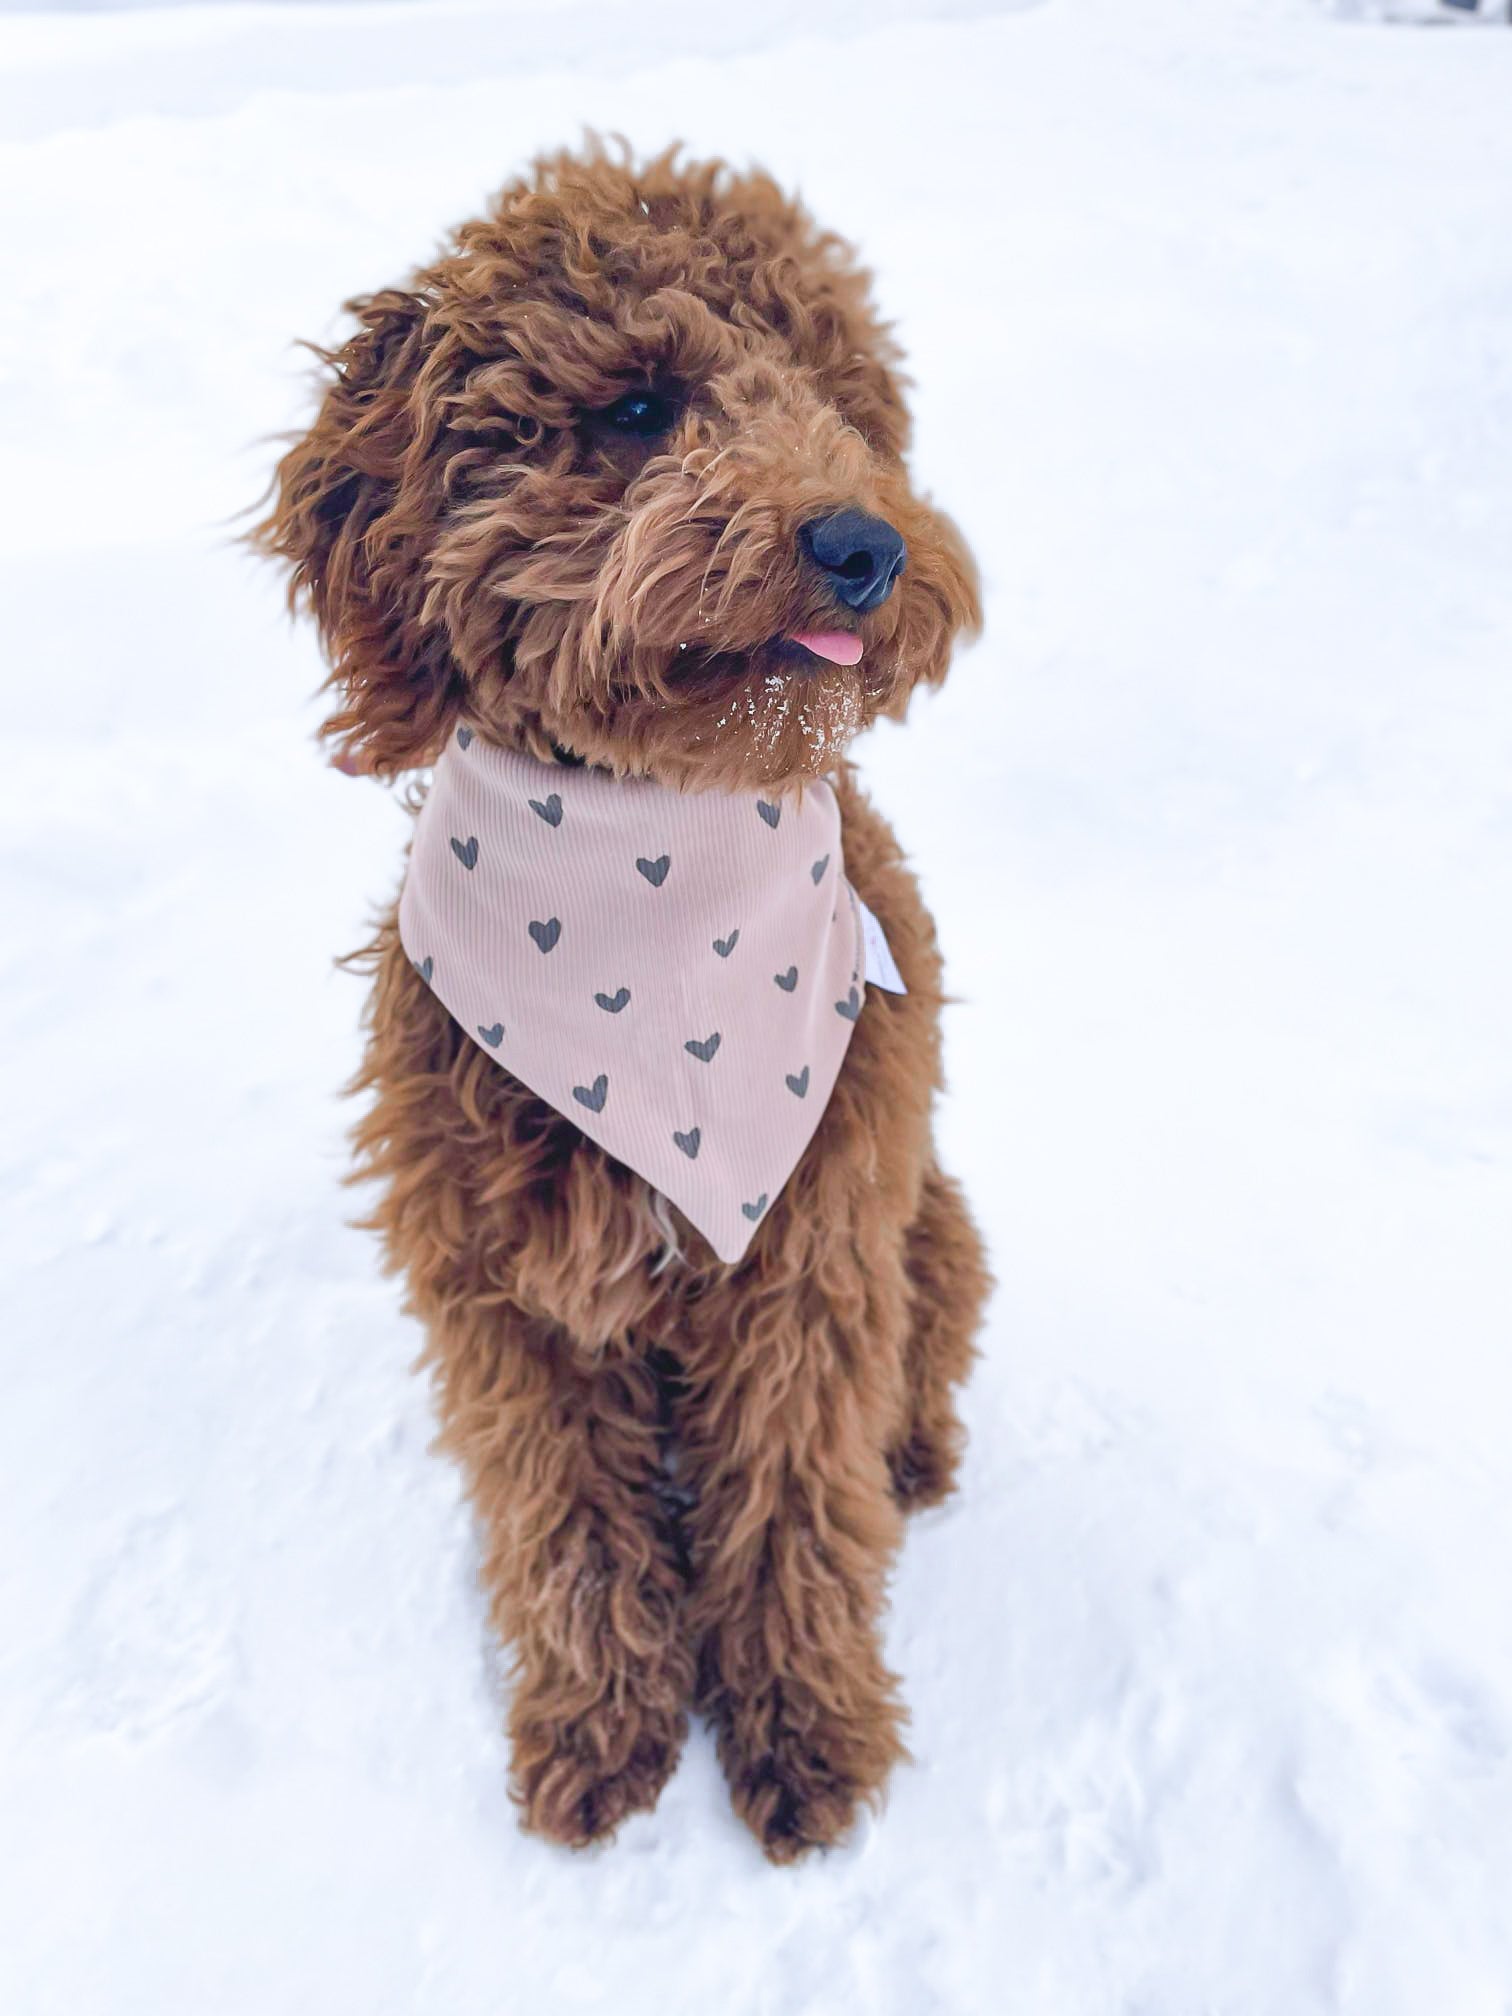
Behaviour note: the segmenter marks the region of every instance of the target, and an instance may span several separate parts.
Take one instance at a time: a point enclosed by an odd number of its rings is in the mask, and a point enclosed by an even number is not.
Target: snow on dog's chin
[[[803,670],[767,661],[761,668],[755,668],[731,693],[712,723],[712,735],[722,740],[740,735],[752,749],[764,778],[776,782],[787,776],[819,775],[832,766],[865,723],[862,682],[853,669],[831,664]]]

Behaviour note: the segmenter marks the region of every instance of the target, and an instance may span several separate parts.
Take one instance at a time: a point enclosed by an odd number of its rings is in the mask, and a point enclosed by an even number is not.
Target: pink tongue
[[[818,656],[843,666],[850,666],[859,662],[863,654],[862,642],[854,633],[839,631],[794,633],[792,640]]]

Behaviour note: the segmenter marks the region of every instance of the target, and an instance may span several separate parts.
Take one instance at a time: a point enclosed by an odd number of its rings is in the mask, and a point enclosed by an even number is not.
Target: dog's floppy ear
[[[426,381],[426,302],[416,293],[390,288],[346,304],[361,326],[339,349],[316,352],[331,372],[314,424],[282,457],[272,484],[272,509],[251,536],[257,548],[290,564],[290,606],[307,601],[319,624],[338,704],[321,729],[344,768],[388,776],[430,761],[443,742],[463,689],[439,627],[425,619],[424,551],[439,503],[432,445],[440,424]]]

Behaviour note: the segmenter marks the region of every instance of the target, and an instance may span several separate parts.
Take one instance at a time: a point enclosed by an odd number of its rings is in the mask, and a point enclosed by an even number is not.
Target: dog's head
[[[849,253],[765,178],[663,157],[640,169],[597,153],[543,162],[406,285],[352,302],[360,329],[324,360],[331,372],[314,425],[283,457],[259,543],[292,565],[291,595],[307,595],[321,627],[340,704],[325,728],[349,766],[387,775],[431,761],[462,712],[494,739],[693,785],[773,783],[821,774],[868,721],[901,713],[915,684],[942,679],[956,632],[978,621],[973,566],[956,530],[912,491],[903,458],[909,427],[890,344]]]

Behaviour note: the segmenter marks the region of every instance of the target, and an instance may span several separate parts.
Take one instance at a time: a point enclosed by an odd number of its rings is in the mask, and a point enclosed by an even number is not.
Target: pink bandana
[[[796,1166],[826,1108],[862,1005],[868,941],[877,928],[844,879],[839,810],[832,787],[819,782],[797,796],[679,792],[646,779],[616,779],[597,769],[552,766],[486,743],[464,727],[440,759],[418,821],[398,918],[403,946],[420,973],[459,1024],[513,1075],[675,1203],[727,1263],[740,1259],[763,1215]]]

